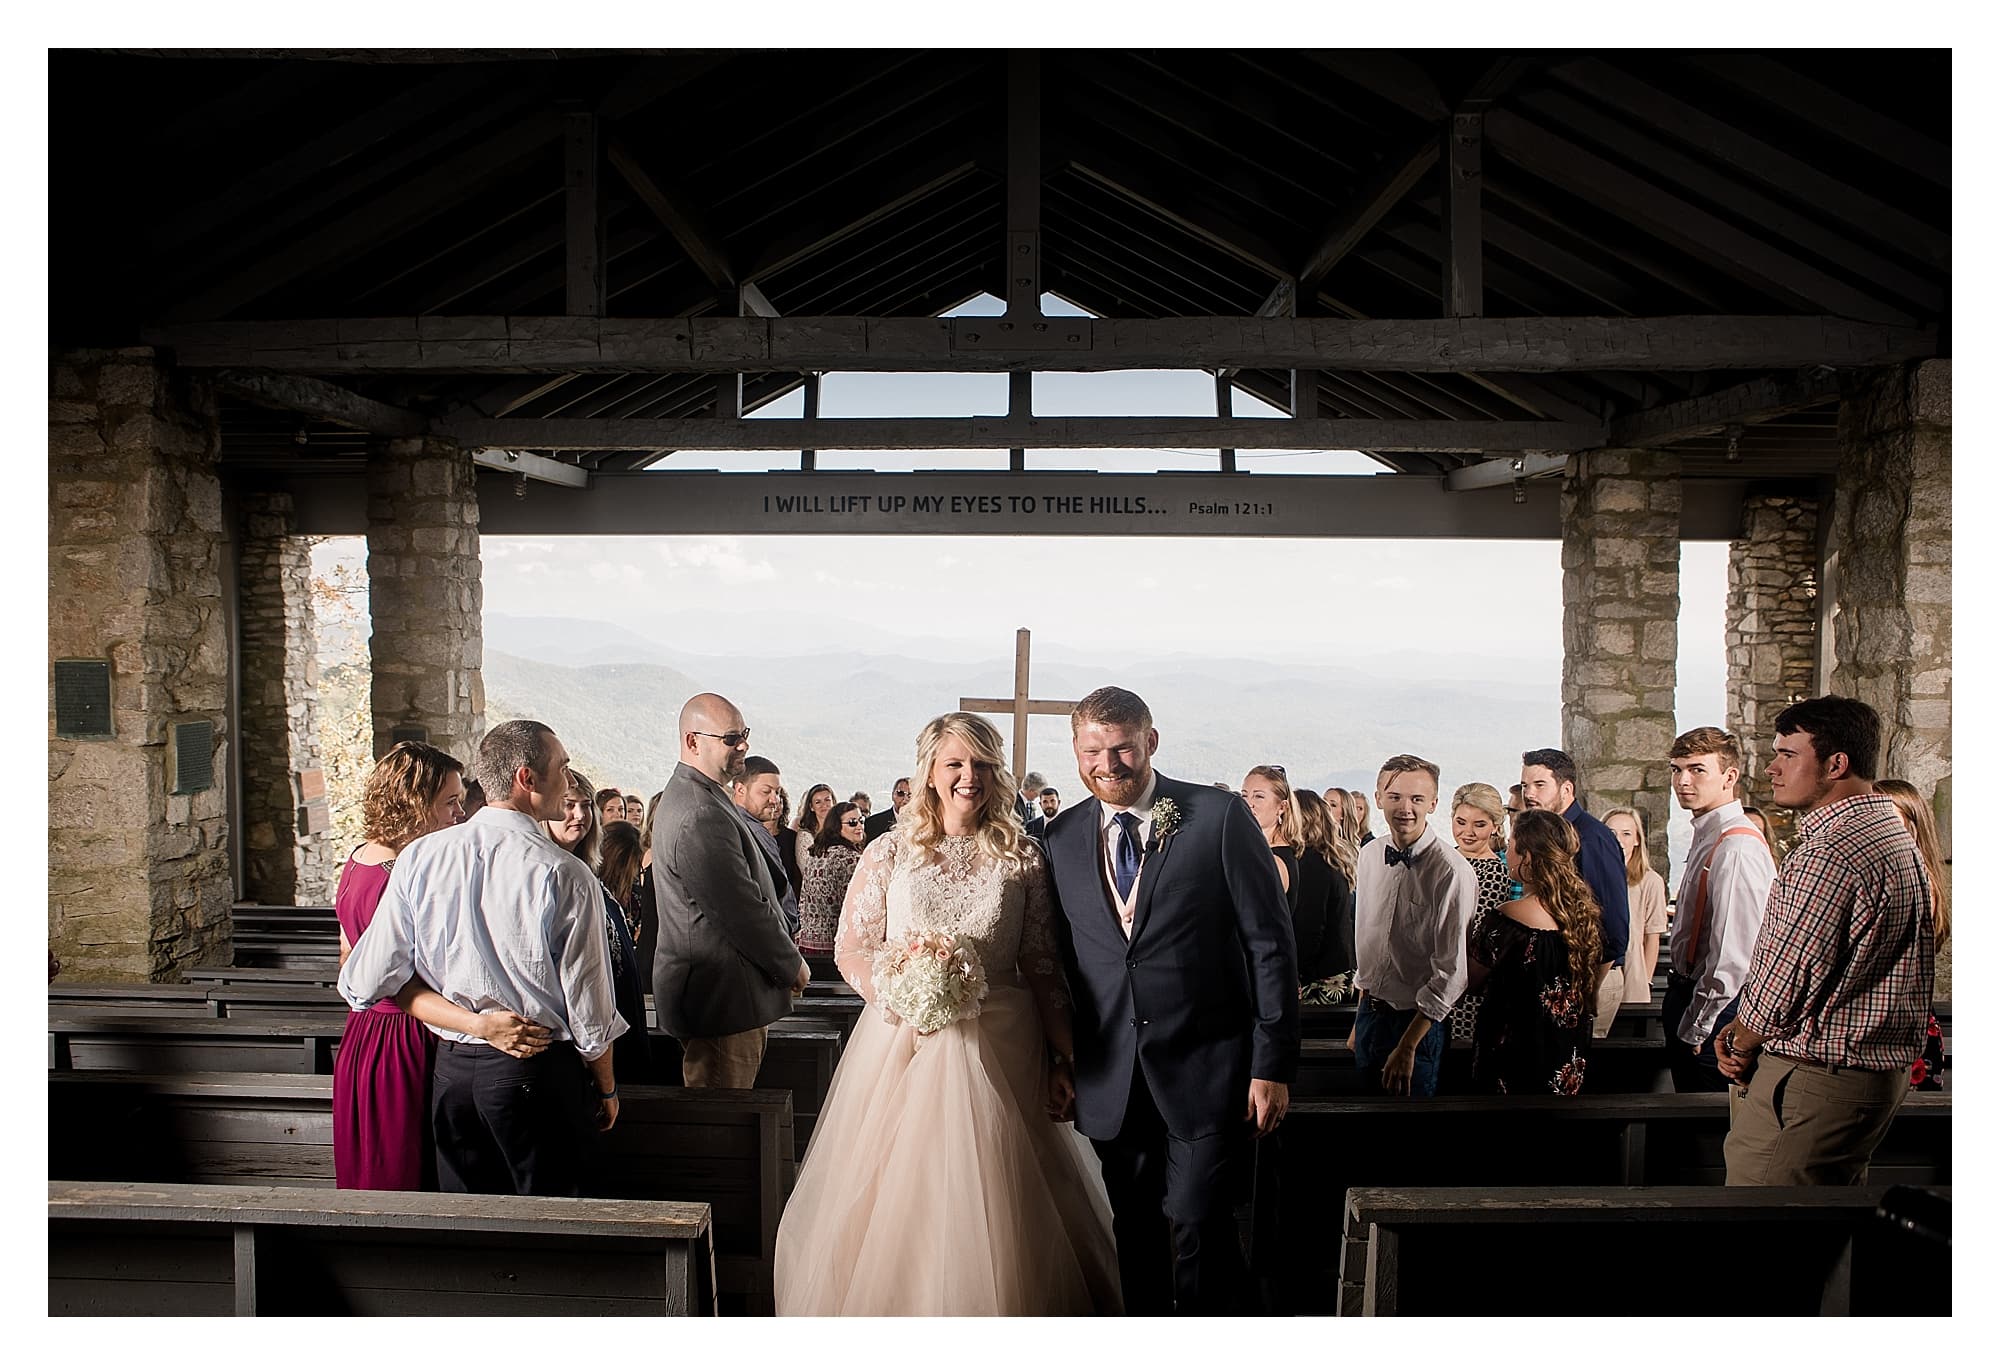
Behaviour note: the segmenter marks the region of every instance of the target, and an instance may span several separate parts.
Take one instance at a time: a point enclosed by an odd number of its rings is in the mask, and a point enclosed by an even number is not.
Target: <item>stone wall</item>
[[[368,566],[372,631],[370,647],[376,756],[392,747],[397,726],[421,726],[429,741],[469,764],[484,726],[485,702],[482,677],[482,597],[475,470],[468,453],[449,441],[426,437],[380,441],[371,446],[368,463]]]
[[[73,978],[169,979],[184,965],[228,961],[232,888],[226,805],[228,638],[221,584],[224,538],[217,461],[219,441],[213,396],[191,378],[161,368],[149,348],[69,352],[52,360],[49,441],[49,655],[55,659],[108,660],[111,666],[111,738],[57,739],[53,689],[49,709],[49,942]],[[213,726],[213,785],[198,793],[174,795],[170,754],[175,724],[206,720]]]
[[[266,904],[331,904],[333,892],[328,813],[318,733],[318,677],[310,586],[310,540],[296,535],[292,497],[288,493],[249,493],[243,500],[238,562],[240,676],[239,701],[243,767],[244,897]]]
[[[1572,455],[1561,494],[1563,594],[1562,746],[1576,762],[1587,809],[1600,816],[1613,807],[1630,806],[1642,813],[1654,866],[1665,868],[1670,793],[1667,753],[1676,733],[1674,713],[1678,635],[1681,489],[1679,456],[1655,451],[1605,450]]]
[[[1886,744],[1878,775],[1900,777],[1931,798],[1952,769],[1951,705],[1952,701],[1951,361],[1940,359],[1875,372],[1843,398],[1839,426],[1841,451],[1828,553],[1839,556],[1835,577],[1833,693],[1867,700],[1883,717]]]
[[[1817,498],[1759,495],[1745,500],[1742,538],[1731,543],[1724,627],[1728,670],[1725,725],[1744,748],[1744,770],[1740,790],[1745,801],[1761,808],[1772,822],[1774,837],[1786,845],[1793,833],[1793,814],[1775,807],[1766,773],[1778,713],[1790,704],[1814,694],[1819,612]]]

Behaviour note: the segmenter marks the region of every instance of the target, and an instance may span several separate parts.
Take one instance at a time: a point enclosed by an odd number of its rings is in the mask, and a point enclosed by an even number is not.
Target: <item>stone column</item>
[[[49,941],[70,976],[85,979],[167,980],[185,965],[228,961],[233,890],[226,805],[228,639],[220,585],[224,549],[215,404],[205,386],[161,366],[149,348],[68,352],[52,361],[49,456],[49,653],[52,660],[109,663],[109,714],[84,737],[61,737],[52,685],[49,724]],[[194,774],[205,757],[211,777],[204,785]]]
[[[1581,790],[1589,811],[1600,816],[1613,807],[1630,806],[1643,814],[1653,865],[1665,868],[1670,794],[1667,754],[1676,733],[1674,713],[1678,635],[1681,489],[1679,456],[1655,451],[1605,450],[1573,454],[1562,488],[1564,637],[1562,746],[1578,764]]]
[[[1877,371],[1843,398],[1839,422],[1841,453],[1827,553],[1838,558],[1834,582],[1834,667],[1830,690],[1871,703],[1883,717],[1885,743],[1879,775],[1903,778],[1931,798],[1952,769],[1951,708],[1952,700],[1951,361],[1934,360]]]
[[[239,712],[243,760],[244,898],[266,904],[331,904],[334,887],[328,844],[329,816],[317,729],[318,681],[310,590],[310,540],[298,536],[291,495],[265,491],[244,496],[239,551]]]
[[[371,446],[368,461],[368,558],[374,746],[378,757],[393,745],[398,728],[421,728],[427,741],[469,763],[486,724],[482,677],[482,600],[475,470],[468,453],[450,441],[425,437],[381,441]]]
[[[1725,726],[1737,737],[1745,755],[1741,797],[1764,810],[1780,843],[1790,843],[1793,815],[1775,806],[1766,774],[1778,712],[1813,693],[1818,644],[1819,595],[1817,533],[1819,505],[1817,497],[1757,496],[1746,498],[1741,538],[1731,543],[1724,629],[1728,668]]]

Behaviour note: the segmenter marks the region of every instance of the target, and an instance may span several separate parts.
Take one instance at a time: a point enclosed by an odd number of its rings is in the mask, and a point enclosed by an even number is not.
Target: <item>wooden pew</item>
[[[1355,1005],[1349,1001],[1338,1004],[1300,1004],[1299,1011],[1301,1038],[1345,1041],[1354,1023]],[[1611,1027],[1610,1037],[1650,1038],[1656,1040],[1663,1038],[1658,1001],[1621,1005]]]
[[[322,968],[337,962],[339,926],[332,906],[270,906],[239,904],[231,908],[232,940],[235,962],[239,966],[287,968]]]
[[[50,1173],[51,1178],[332,1188],[334,1180],[331,1076],[228,1074],[161,1075],[79,1071],[49,1073]],[[660,1200],[699,1199],[712,1207],[717,1281],[727,1313],[769,1314],[777,1225],[796,1174],[789,1093],[775,1090],[689,1090],[621,1084],[621,1116],[612,1131],[597,1138],[587,1190],[593,1197]]]
[[[1678,1316],[1750,1315],[1949,1314],[1949,1248],[1933,1250],[1876,1214],[1881,1188],[1389,1188],[1350,1189],[1342,1229],[1342,1310],[1353,1304],[1360,1315],[1567,1315]],[[1669,1275],[1681,1292],[1661,1293],[1657,1280],[1640,1278],[1643,1268],[1715,1267],[1719,1245],[1729,1265],[1756,1267],[1738,1299],[1719,1295],[1713,1272]]]
[[[1586,1070],[1585,1093],[1642,1093],[1671,1091],[1671,1078],[1663,1043],[1653,1039],[1614,1036],[1593,1041]],[[1374,1078],[1361,1073],[1357,1068],[1344,1041],[1308,1038],[1301,1042],[1299,1071],[1292,1094],[1306,1098],[1360,1097],[1377,1093]],[[1468,1040],[1448,1043],[1441,1066],[1439,1095],[1470,1095],[1472,1046]]]
[[[236,984],[313,985],[332,987],[338,979],[338,964],[286,968],[229,966],[223,967],[192,967],[182,969],[182,980],[193,983],[204,983],[211,986]]]
[[[704,1204],[239,1187],[227,1191],[198,1185],[94,1183],[49,1181],[49,1315],[349,1315],[498,1316],[713,1315],[717,1309],[710,1212]]]
[[[1724,1178],[1722,1147],[1730,1123],[1727,1094],[1439,1097],[1425,1102],[1388,1098],[1294,1101],[1276,1137],[1258,1144],[1258,1226],[1276,1228],[1285,1280],[1280,1296],[1302,1313],[1332,1312],[1337,1258],[1327,1242],[1351,1186],[1423,1187],[1433,1182],[1462,1186],[1720,1186]],[[1949,1185],[1952,1177],[1950,1096],[1914,1093],[1906,1099],[1870,1168],[1870,1184]]]
[[[157,1017],[170,1015],[192,1018],[220,1018],[220,1007],[208,998],[208,987],[198,983],[105,983],[59,980],[48,984],[48,1004],[52,1010],[106,1014],[130,1014]]]

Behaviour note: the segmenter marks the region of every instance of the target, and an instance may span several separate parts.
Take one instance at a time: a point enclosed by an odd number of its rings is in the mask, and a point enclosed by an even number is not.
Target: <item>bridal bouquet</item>
[[[913,934],[902,940],[887,943],[874,959],[873,982],[877,1003],[924,1033],[932,1033],[956,1021],[975,1017],[988,990],[984,969],[973,949],[950,934],[933,931]]]

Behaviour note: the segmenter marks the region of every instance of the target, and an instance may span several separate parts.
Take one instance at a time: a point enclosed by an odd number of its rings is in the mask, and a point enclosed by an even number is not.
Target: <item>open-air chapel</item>
[[[755,1090],[684,1089],[671,1037],[653,1032],[657,1074],[627,1077],[598,1200],[336,1190],[329,1088],[345,1022],[331,886],[339,865],[317,732],[309,547],[320,536],[365,537],[374,751],[420,740],[469,763],[488,724],[482,675],[482,534],[1527,538],[1561,542],[1562,736],[1589,805],[1642,811],[1664,863],[1684,540],[1728,543],[1727,729],[1767,739],[1782,708],[1828,692],[1867,701],[1883,719],[1883,768],[1916,786],[1952,851],[1951,53],[1944,51],[1127,50],[74,50],[49,53],[48,834],[49,1314],[770,1314],[777,1226],[862,1002],[827,960],[771,1037]],[[1281,1135],[1260,1144],[1234,1195],[1259,1310],[1294,1315],[1509,1313],[1510,1284],[1586,1230],[1603,1263],[1575,1271],[1591,1313],[1637,1264],[1708,1265],[1719,1235],[1766,1274],[1760,1310],[1787,1315],[1949,1311],[1950,1093],[1911,1095],[1855,1188],[1745,1191],[1722,1183],[1729,1104],[1667,1085],[1657,1003],[1595,1044],[1592,1087],[1579,1097],[1384,1099],[1356,1081],[1349,1004],[1301,1005],[1298,1075]],[[1214,378],[1214,416],[1038,417],[1037,373],[1194,370]],[[826,374],[1007,374],[1006,411],[978,417],[820,417]],[[1138,474],[1032,468],[1035,451],[1213,450],[1212,470]],[[987,467],[903,474],[817,468],[832,450],[990,451]],[[1358,450],[1383,468],[1371,477],[1246,472],[1239,451]],[[676,471],[680,452],[771,451],[768,473]],[[1744,791],[1793,832],[1756,763]],[[1444,1268],[1471,1258],[1498,1276],[1472,1288]],[[798,391],[801,417],[755,415]],[[1005,311],[946,317],[983,294]]]

